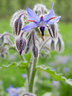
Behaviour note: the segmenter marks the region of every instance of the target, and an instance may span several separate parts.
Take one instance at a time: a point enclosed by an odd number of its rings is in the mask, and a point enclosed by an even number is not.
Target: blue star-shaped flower
[[[31,22],[23,27],[25,28],[21,29],[24,31],[28,31],[32,28],[37,27],[39,27],[42,33],[42,36],[44,36],[44,31],[46,26],[47,28],[47,24],[52,24],[56,22],[58,22],[61,17],[61,16],[56,17],[53,9],[53,2],[51,8],[51,9],[49,14],[48,14],[44,16],[38,17],[36,13],[34,11],[27,7],[27,11],[28,17],[29,20],[26,20]]]

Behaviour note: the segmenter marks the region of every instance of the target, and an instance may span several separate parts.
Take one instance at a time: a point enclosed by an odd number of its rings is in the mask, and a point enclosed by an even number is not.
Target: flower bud
[[[26,44],[26,40],[22,37],[18,37],[16,41],[16,45],[18,50],[19,50],[20,55],[21,55],[23,50],[25,49]]]
[[[48,11],[45,5],[41,4],[37,4],[33,7],[35,8],[33,9],[37,14],[38,15],[40,16],[42,13],[42,15],[47,13]]]
[[[19,10],[15,12],[12,17],[10,23],[11,28],[12,27],[13,32],[17,35],[19,35],[21,31],[22,26],[23,27],[25,20],[26,17],[27,19],[27,12],[24,10]]]
[[[55,24],[51,24],[50,26],[52,30],[53,39],[54,38],[58,37],[57,36],[57,32]]]
[[[21,16],[23,16],[21,18],[24,24],[24,17],[27,17],[27,11],[25,10],[19,10],[15,12],[12,17],[10,23],[10,25],[13,29],[15,21],[15,20]]]
[[[32,43],[31,36],[33,34],[30,34],[28,39],[27,46],[25,50],[25,54],[27,54],[28,53]]]
[[[15,20],[14,29],[15,34],[18,35],[20,34],[22,26],[22,21],[20,16],[19,18]]]
[[[58,40],[56,46],[56,47],[57,52],[61,52],[59,53],[63,52],[64,48],[64,43],[61,36],[59,34]]]
[[[53,38],[53,35],[51,30],[48,26],[48,31],[50,36]]]
[[[34,57],[37,58],[38,56],[38,48],[35,46],[33,46],[33,49],[32,49]]]
[[[26,55],[28,53],[30,48],[28,47],[30,46],[27,46],[25,52]]]
[[[53,39],[51,42],[50,48],[52,48],[50,49],[54,51],[55,49],[55,43]]]
[[[56,23],[55,24],[51,24],[50,27],[48,25],[48,31],[50,35],[52,38],[56,38],[58,34],[58,27]]]

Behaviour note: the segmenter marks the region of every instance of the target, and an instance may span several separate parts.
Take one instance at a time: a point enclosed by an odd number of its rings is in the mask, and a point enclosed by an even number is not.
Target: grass
[[[3,82],[4,90],[8,87],[9,87],[10,83],[11,84],[15,87],[20,87],[24,85],[25,78],[24,80],[21,76],[22,73],[26,73],[26,70],[21,70],[17,68],[12,68],[5,70],[1,70],[0,73],[0,80],[4,81]],[[65,49],[63,53],[60,55],[67,55],[71,56],[72,59],[72,23],[67,24],[65,23],[60,23],[59,26],[59,31],[61,34],[65,43]],[[6,31],[7,31],[11,33],[11,28],[9,22],[11,21],[8,19],[6,20],[5,18],[4,20],[0,20],[0,34]],[[40,84],[39,88],[40,88],[38,92],[37,90],[37,94],[39,94],[38,96],[42,96],[43,95],[39,95],[45,92],[46,91],[48,91],[52,88],[49,86],[45,86],[43,85],[45,84],[45,85],[47,84],[48,81],[48,84],[52,82],[49,80],[49,81],[45,78],[45,80],[43,81],[44,84],[40,85],[42,84]],[[10,57],[8,56],[4,59],[3,60],[0,56],[0,66],[5,65],[7,65],[11,63],[12,62],[16,62],[14,61],[18,62],[22,60],[21,59],[18,55],[16,58],[17,59],[12,61],[8,59]],[[51,52],[51,57],[49,58],[44,58],[44,59],[40,57],[39,64],[43,64],[48,65],[48,61],[50,61],[54,59],[54,55],[59,53],[54,52]],[[71,59],[66,66],[70,68],[70,70],[72,70],[72,63],[71,65],[72,61]],[[71,71],[70,72],[70,73],[66,75],[67,74],[64,74],[68,77],[72,78],[71,74],[70,76]],[[16,52],[12,50],[10,52],[11,54],[15,54]],[[44,78],[44,77],[42,77],[42,81]],[[43,87],[45,87],[45,89],[41,88]],[[65,95],[60,95],[63,96],[67,96]],[[65,67],[64,65],[63,67]],[[39,72],[38,74],[40,74]],[[44,83],[47,82],[46,83],[46,84]],[[29,56],[28,57],[29,59]]]

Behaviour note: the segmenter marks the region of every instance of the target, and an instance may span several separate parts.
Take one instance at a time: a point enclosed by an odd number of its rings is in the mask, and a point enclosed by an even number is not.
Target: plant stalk
[[[29,85],[29,92],[32,93],[33,91],[34,81],[36,72],[36,68],[37,58],[34,58],[33,65],[32,63],[31,70],[30,69],[31,73],[29,77],[29,83],[28,81]]]

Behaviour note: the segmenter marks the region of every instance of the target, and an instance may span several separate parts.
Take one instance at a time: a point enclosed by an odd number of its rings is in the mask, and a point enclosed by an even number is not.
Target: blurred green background
[[[59,23],[59,31],[61,34],[63,38],[65,44],[65,48],[64,52],[60,54],[55,52],[51,52],[51,56],[47,56],[44,58],[40,57],[39,62],[40,66],[42,64],[48,65],[53,68],[58,72],[56,73],[60,73],[62,74],[68,78],[72,78],[72,47],[72,0],[54,0],[54,10],[56,14],[62,16],[62,17]],[[10,19],[13,13],[18,10],[21,9],[26,9],[26,6],[33,8],[34,5],[40,3],[45,4],[48,9],[50,9],[51,5],[53,0],[0,0],[0,34],[4,32],[5,31],[12,32],[10,25]],[[38,71],[37,76],[37,86],[36,84],[37,89],[36,92],[37,96],[43,96],[45,95],[41,95],[47,92],[51,92],[54,94],[51,96],[72,96],[72,86],[69,85],[64,82],[58,82],[60,83],[59,87],[56,87],[52,82],[54,79],[50,77],[50,78],[47,77],[48,75],[44,73],[39,73]],[[11,83],[15,88],[18,87],[22,87],[24,85],[25,79],[21,77],[21,74],[25,73],[26,75],[26,70],[21,69],[21,70],[16,67],[17,68],[12,68],[5,70],[4,69],[0,71],[0,81],[4,83],[1,85],[0,86],[0,93],[3,92],[3,95],[0,95],[1,96],[6,96],[6,87],[7,89],[10,85]],[[4,59],[0,57],[0,66],[5,65],[7,65],[13,62],[17,62],[21,61],[21,60],[20,56],[16,54],[16,52],[14,50],[10,50],[9,54],[12,56],[16,56],[16,58],[14,59],[8,58],[11,57],[7,55],[5,59]],[[65,64],[60,62],[57,62],[60,64],[50,64],[56,62],[55,57],[56,56],[61,56],[61,58],[64,58],[67,56],[66,61],[66,63]],[[30,57],[29,53],[26,57],[28,60]],[[68,68],[69,69],[68,71],[64,71],[64,68]],[[69,60],[67,60],[68,59],[69,57]],[[64,59],[60,59],[62,60]],[[47,96],[49,96],[48,94]],[[47,76],[44,76],[45,75]]]
[[[54,1],[54,7],[56,14],[63,16],[62,17],[62,21],[67,22],[71,22],[72,20],[72,0],[67,1],[69,0],[0,0],[0,18],[4,18],[9,17],[17,10],[22,9],[26,9],[26,5],[27,6],[31,8],[33,8],[34,5],[38,3],[42,3],[46,5],[47,8],[50,8],[52,2]]]

